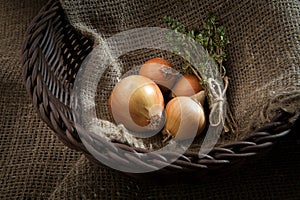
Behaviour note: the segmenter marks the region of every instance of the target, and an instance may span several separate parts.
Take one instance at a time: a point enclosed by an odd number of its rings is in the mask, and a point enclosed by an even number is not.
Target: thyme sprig
[[[206,49],[209,54],[217,63],[219,67],[220,73],[223,78],[226,74],[226,70],[222,62],[226,60],[226,53],[225,48],[229,41],[225,34],[225,30],[224,26],[220,26],[216,19],[216,17],[213,13],[209,13],[206,20],[203,24],[203,29],[199,30],[192,28],[189,29],[181,23],[174,19],[170,17],[166,16],[163,19],[167,24],[171,30],[175,30],[192,38],[197,42],[198,42]],[[184,70],[186,70],[188,66],[185,66]]]
[[[226,59],[227,55],[225,49],[227,44],[229,44],[229,40],[226,35],[225,27],[219,24],[214,14],[209,12],[206,19],[203,23],[202,29],[200,30],[193,28],[188,28],[179,22],[175,19],[168,16],[165,16],[163,19],[167,24],[169,28],[183,34],[188,36],[193,39],[197,42],[201,44],[208,53],[216,62],[219,68],[220,76],[226,83],[228,79],[226,76],[226,69],[223,63]],[[226,113],[226,117],[224,127],[224,131],[227,132],[236,133],[237,125],[232,114],[231,110],[229,106],[227,106]],[[195,74],[199,79],[200,83],[203,87],[204,79],[203,81],[195,69],[195,68],[190,65],[187,61],[182,69],[187,73]]]

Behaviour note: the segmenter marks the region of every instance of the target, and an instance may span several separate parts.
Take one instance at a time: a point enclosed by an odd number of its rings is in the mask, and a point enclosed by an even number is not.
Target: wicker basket
[[[87,157],[96,162],[100,163],[89,153],[81,142],[74,124],[74,118],[70,104],[70,95],[77,72],[85,58],[93,48],[93,41],[77,32],[68,22],[58,1],[50,1],[39,13],[34,19],[27,32],[23,49],[24,81],[27,91],[30,95],[32,102],[40,116],[64,143],[71,148],[83,152]],[[251,157],[256,158],[260,155],[264,155],[276,142],[289,133],[291,124],[286,121],[291,116],[282,111],[272,122],[264,125],[265,126],[249,135],[242,140],[214,147],[210,153],[201,158],[198,157],[198,153],[187,152],[176,161],[161,170],[145,175],[150,177],[154,174],[161,178],[173,174],[178,178],[195,179],[208,175],[224,174],[224,173],[232,170]],[[147,152],[147,150],[132,147],[125,144],[115,143],[108,143],[103,140],[103,146],[108,146],[110,150],[105,155],[107,159],[115,160],[117,162],[123,162],[124,159],[137,165],[141,165],[145,164],[139,159],[141,153]],[[149,159],[154,163],[165,162],[164,156],[154,152]],[[136,154],[134,157],[119,152],[115,146]],[[140,177],[144,174],[136,174]]]

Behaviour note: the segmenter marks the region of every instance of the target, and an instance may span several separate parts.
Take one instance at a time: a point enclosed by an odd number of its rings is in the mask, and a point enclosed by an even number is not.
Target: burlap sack
[[[300,81],[299,37],[300,33],[299,24],[299,6],[298,1],[232,1],[179,1],[175,0],[165,1],[121,1],[117,0],[111,1],[104,1],[98,0],[88,1],[60,0],[71,24],[87,36],[93,38],[98,43],[112,35],[123,31],[141,27],[167,27],[163,20],[164,15],[172,17],[189,27],[201,28],[207,13],[211,11],[216,15],[220,23],[225,26],[230,43],[227,48],[228,56],[228,61],[225,63],[230,82],[227,94],[229,104],[238,125],[238,133],[233,138],[238,139],[271,120],[279,109],[293,113],[299,113],[300,105]],[[126,61],[132,64],[141,64],[143,56],[139,55]],[[115,82],[115,71],[109,71],[104,81]],[[108,113],[101,117],[110,119]]]

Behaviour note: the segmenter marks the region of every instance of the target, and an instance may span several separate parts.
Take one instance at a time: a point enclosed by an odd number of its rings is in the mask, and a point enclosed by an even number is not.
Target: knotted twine
[[[224,112],[223,105],[226,100],[225,98],[227,89],[228,87],[228,79],[225,75],[224,79],[225,85],[223,91],[221,87],[221,86],[216,80],[212,78],[208,78],[207,82],[208,84],[208,88],[210,88],[211,94],[210,92],[211,98],[211,110],[209,116],[209,122],[211,126],[216,126],[220,125],[221,122],[224,127],[224,118],[222,117],[224,114]],[[213,116],[216,115],[217,112],[217,117]]]

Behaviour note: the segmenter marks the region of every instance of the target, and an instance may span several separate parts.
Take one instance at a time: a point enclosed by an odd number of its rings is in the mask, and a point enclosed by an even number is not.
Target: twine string
[[[225,76],[224,79],[225,85],[223,91],[221,85],[222,84],[218,83],[215,79],[211,78],[209,78],[207,82],[211,92],[212,100],[211,111],[209,117],[209,121],[211,126],[217,126],[221,123],[223,123],[224,126],[223,114],[224,112],[223,107],[224,102],[225,104],[225,97],[226,91],[228,87],[228,77]],[[216,122],[215,122],[213,117],[216,115],[216,112],[218,108],[218,114]]]

